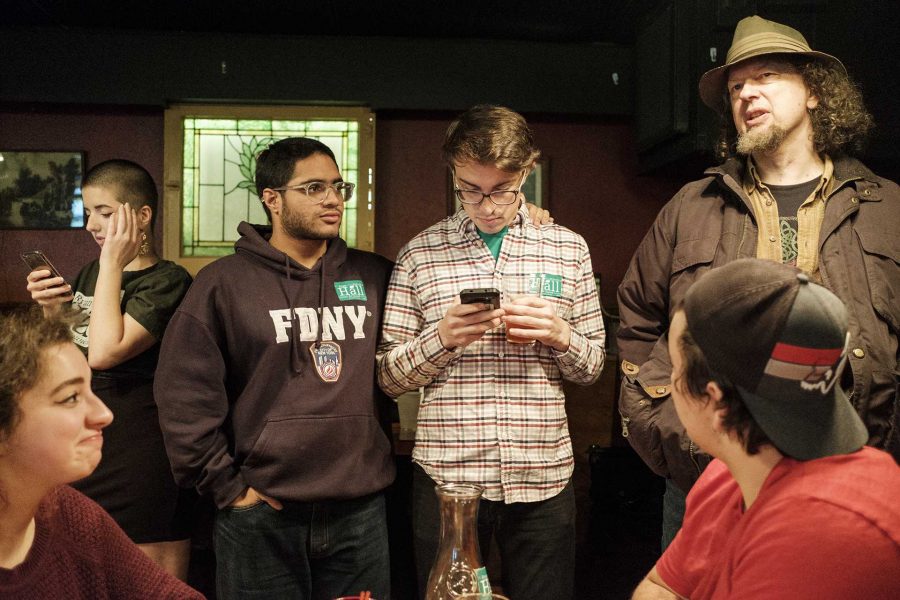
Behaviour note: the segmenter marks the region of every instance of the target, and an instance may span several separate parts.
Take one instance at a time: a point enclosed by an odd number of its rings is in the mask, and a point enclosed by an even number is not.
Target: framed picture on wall
[[[81,187],[84,165],[83,153],[79,151],[32,151],[0,150],[0,229],[58,229],[79,228],[84,225]]]
[[[537,162],[535,167],[522,186],[521,190],[527,201],[548,210],[549,200],[549,162],[546,158]],[[448,202],[448,215],[454,215],[462,206],[455,193],[455,184],[452,171],[448,167],[447,172],[448,190],[447,194]]]

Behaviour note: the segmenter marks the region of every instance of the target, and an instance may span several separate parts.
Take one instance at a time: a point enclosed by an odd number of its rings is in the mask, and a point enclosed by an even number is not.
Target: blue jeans
[[[248,507],[220,509],[216,515],[214,533],[217,596],[220,600],[255,599],[328,600],[345,595],[354,595],[368,589],[376,600],[389,600],[390,570],[384,494],[378,493],[361,498],[339,501],[300,503],[285,502],[281,512],[262,502]]]
[[[556,496],[543,501],[507,504],[500,501],[481,500],[478,513],[478,538],[483,561],[487,564],[493,535],[500,553],[502,573],[497,581],[495,573],[487,573],[492,583],[501,583],[505,594],[512,600],[535,598],[543,600],[570,600],[574,595],[575,549],[575,501],[573,484],[570,480],[565,488]],[[419,465],[413,465],[412,505],[415,561],[420,598],[425,598],[424,589],[440,540],[440,524],[439,503],[434,490],[436,484]]]
[[[662,531],[661,550],[664,552],[674,539],[681,527],[685,513],[685,507],[686,493],[673,482],[673,480],[667,479],[663,501],[663,512]]]

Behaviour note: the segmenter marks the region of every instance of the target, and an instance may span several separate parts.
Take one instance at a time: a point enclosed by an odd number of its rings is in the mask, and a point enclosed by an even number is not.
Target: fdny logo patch
[[[341,372],[342,364],[342,356],[340,346],[334,342],[321,342],[317,348],[315,343],[311,344],[309,348],[318,376],[325,382],[330,383],[338,381]]]

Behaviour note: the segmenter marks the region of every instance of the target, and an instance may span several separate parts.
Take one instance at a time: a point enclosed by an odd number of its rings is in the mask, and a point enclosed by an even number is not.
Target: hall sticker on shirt
[[[338,281],[334,282],[334,288],[340,301],[350,301],[354,300],[367,301],[364,283],[360,280],[349,280],[347,281]]]
[[[539,287],[541,297],[562,298],[562,277],[558,275],[542,273],[536,273],[532,275],[530,287],[532,293],[536,293]]]

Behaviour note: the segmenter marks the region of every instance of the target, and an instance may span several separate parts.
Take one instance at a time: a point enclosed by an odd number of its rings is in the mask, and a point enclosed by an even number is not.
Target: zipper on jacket
[[[696,454],[697,447],[692,440],[689,443],[689,454],[692,462],[697,470],[698,476],[702,471],[702,470],[697,459]]]
[[[628,427],[630,421],[630,417],[621,416],[621,424],[622,434],[623,438],[628,438],[630,434]]]

